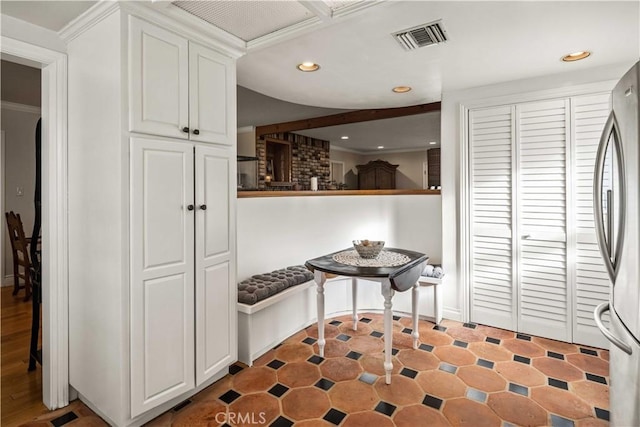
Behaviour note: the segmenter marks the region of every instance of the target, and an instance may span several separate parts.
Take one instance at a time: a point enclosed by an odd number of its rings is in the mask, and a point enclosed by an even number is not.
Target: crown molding
[[[3,109],[20,112],[35,114],[41,114],[41,108],[37,106],[27,105],[25,104],[15,103],[7,101],[1,101],[0,106]]]
[[[351,153],[361,155],[366,154],[365,152],[353,149],[338,146],[331,144],[330,145],[330,151],[335,151]]]
[[[61,39],[67,44],[100,22],[114,12],[119,9],[119,3],[115,1],[99,1],[98,3],[90,8],[85,12],[77,17],[57,32]]]
[[[120,10],[143,19],[186,37],[192,40],[206,45],[229,57],[236,59],[246,54],[246,43],[242,40],[207,22],[181,9],[174,5],[161,2],[148,3],[135,1],[123,2],[102,0],[61,29],[58,34],[64,42],[68,43],[116,11]]]

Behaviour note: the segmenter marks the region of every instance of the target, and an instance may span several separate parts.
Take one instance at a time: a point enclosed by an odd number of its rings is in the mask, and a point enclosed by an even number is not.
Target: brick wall
[[[263,138],[271,138],[290,142],[292,151],[292,182],[300,184],[303,190],[308,190],[310,187],[310,178],[314,176],[318,178],[318,186],[320,190],[325,189],[329,182],[330,178],[330,142],[292,133],[278,133],[276,134],[264,135]],[[259,184],[259,188],[265,188],[265,184],[264,180],[266,173],[266,139],[257,139],[256,144],[256,155],[259,159],[258,166]]]

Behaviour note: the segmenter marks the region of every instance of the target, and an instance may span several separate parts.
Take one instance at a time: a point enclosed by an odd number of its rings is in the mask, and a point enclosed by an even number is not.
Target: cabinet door
[[[516,301],[517,293],[514,283],[513,263],[515,258],[513,244],[512,182],[513,158],[513,107],[507,106],[469,111],[469,165],[470,195],[470,245],[471,321],[517,331]]]
[[[235,130],[235,125],[229,121],[236,114],[230,114],[231,111],[235,112],[235,80],[233,64],[232,60],[214,51],[191,41],[189,55],[189,63],[190,121],[191,139],[195,141],[220,143],[231,145],[230,130]]]
[[[567,262],[568,245],[567,234],[568,205],[567,200],[568,177],[567,173],[570,160],[568,145],[570,104],[568,99],[553,100],[520,104],[516,106],[517,118],[516,132],[518,157],[516,204],[518,211],[516,216],[519,232],[516,238],[519,246],[519,256],[517,265],[519,277],[519,308],[518,331],[564,341],[572,341],[571,325],[572,299]]]
[[[574,139],[575,155],[575,189],[574,193],[575,207],[576,246],[575,301],[573,324],[574,342],[605,348],[609,347],[608,342],[595,325],[593,312],[597,305],[608,300],[610,295],[610,280],[597,243],[594,221],[593,177],[597,150],[601,134],[610,111],[610,93],[577,97],[572,99],[573,107],[573,121],[575,125]],[[608,313],[603,319],[608,327]]]
[[[182,143],[133,138],[131,144],[131,279],[130,289],[131,339],[131,413],[134,417],[175,397],[194,388],[194,211],[187,208],[193,204],[193,146]]]
[[[236,297],[235,274],[233,229],[235,214],[233,207],[234,195],[231,189],[231,177],[235,175],[235,153],[228,148],[196,146],[196,155],[196,300],[196,381],[198,386],[236,360],[237,356],[236,329]]]
[[[129,93],[130,105],[130,131],[180,138],[188,138],[189,134],[182,129],[189,126],[188,111],[188,41],[180,36],[134,17],[129,16],[130,87]]]
[[[376,189],[395,189],[395,177],[396,171],[382,168],[380,168],[375,171],[376,179]]]

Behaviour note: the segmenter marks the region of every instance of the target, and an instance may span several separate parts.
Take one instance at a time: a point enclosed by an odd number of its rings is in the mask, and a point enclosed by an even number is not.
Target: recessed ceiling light
[[[297,65],[297,69],[304,72],[310,72],[317,71],[320,67],[319,65],[313,62],[304,62],[302,63]]]
[[[398,93],[406,93],[412,90],[412,88],[408,86],[397,86],[392,89],[393,92]]]
[[[564,56],[561,61],[567,62],[571,62],[576,61],[587,58],[591,55],[591,52],[587,51],[579,51]]]
[[[376,148],[381,149],[385,148],[383,147],[385,146],[379,146]]]
[[[349,136],[341,136],[340,140],[341,139],[344,140],[348,140],[349,138]]]
[[[435,145],[438,143],[436,141],[432,141],[428,143],[431,145]]]

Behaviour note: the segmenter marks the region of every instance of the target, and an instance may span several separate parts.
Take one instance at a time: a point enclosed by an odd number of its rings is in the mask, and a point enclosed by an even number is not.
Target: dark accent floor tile
[[[360,375],[359,380],[366,383],[371,385],[372,384],[377,380],[377,376],[373,374],[366,372],[364,372],[364,373]]]
[[[420,344],[419,349],[424,351],[431,352],[433,350],[434,346],[426,344]]]
[[[589,349],[583,348],[581,346],[580,351],[580,353],[589,355],[594,356],[598,356],[598,355],[597,351]]]
[[[468,343],[458,340],[454,340],[453,345],[459,347],[463,348],[467,348],[468,347]]]
[[[393,320],[398,321],[396,320],[400,320],[401,317],[399,316],[394,316],[396,315],[392,316]]]
[[[470,329],[474,329],[478,326],[476,324],[470,323],[463,323],[463,327],[470,328]]]
[[[394,412],[396,410],[396,406],[386,402],[382,401],[381,401],[375,406],[374,410],[390,417]]]
[[[190,399],[188,399],[178,404],[172,408],[172,411],[177,412],[179,411],[188,405],[192,402]]]
[[[289,388],[279,383],[275,384],[272,388],[268,390],[268,392],[276,397],[280,397],[289,390]]]
[[[443,332],[444,332],[448,329],[446,327],[438,325],[436,325],[431,329]]]
[[[335,383],[332,381],[325,378],[321,378],[315,385],[317,387],[323,390],[328,391]]]
[[[335,425],[339,425],[342,421],[347,415],[347,414],[338,410],[332,408],[324,415],[323,419],[328,422]]]
[[[571,420],[554,414],[550,414],[551,422],[551,426],[554,427],[574,427],[575,423]]]
[[[514,355],[513,358],[513,360],[524,364],[530,364],[531,361],[530,358],[525,357],[518,355]]]
[[[527,387],[512,383],[509,383],[509,391],[528,397],[528,389]]]
[[[383,337],[384,334],[381,332],[377,331],[373,331],[370,333],[370,337],[371,336],[378,338]]]
[[[392,348],[392,355],[396,355],[399,351],[398,349],[394,348]]]
[[[595,409],[596,417],[603,420],[610,421],[610,412],[607,410],[596,407],[593,409]]]
[[[229,373],[232,375],[234,375],[243,370],[244,368],[238,365],[234,364],[229,366]]]
[[[400,372],[400,374],[409,378],[414,379],[418,374],[418,372],[417,371],[404,367]]]
[[[494,362],[490,361],[485,359],[479,358],[476,365],[481,366],[489,369],[493,369],[494,365]]]
[[[366,323],[370,323],[372,320],[372,319],[364,317],[360,319],[360,322]]]
[[[405,328],[400,332],[407,334],[410,334],[414,331],[410,328]]]
[[[306,360],[308,361],[317,365],[318,365],[324,361],[324,358],[317,355],[313,355],[308,359]]]
[[[351,339],[351,337],[347,335],[343,334],[340,334],[335,338],[341,341],[345,342]]]
[[[279,361],[281,360],[274,359],[265,366],[267,366],[271,368],[276,370],[285,365],[285,362]]]
[[[355,360],[357,360],[362,357],[362,354],[354,351],[350,351],[346,356],[348,358]]]
[[[302,342],[306,344],[312,345],[316,343],[317,341],[317,340],[311,337],[306,337]]]
[[[218,398],[225,403],[229,404],[231,403],[241,396],[239,393],[233,390],[230,390],[225,393]]]
[[[78,416],[72,411],[69,412],[64,414],[50,421],[55,427],[59,427],[72,421],[78,418]]]
[[[334,326],[338,326],[342,324],[342,322],[337,320],[333,320],[335,321],[331,321],[329,324]]]
[[[361,358],[362,356],[362,354],[361,354],[356,351],[349,351],[351,352],[347,353],[347,357],[350,359],[357,360]]]
[[[487,398],[487,394],[486,393],[476,389],[472,388],[468,388],[466,395],[467,398],[484,404]]]
[[[294,422],[282,416],[279,416],[275,421],[270,424],[270,427],[290,427],[294,425]]]
[[[283,343],[281,343],[277,344],[277,345],[273,347],[273,350],[275,350],[279,348],[281,346],[282,346]]]
[[[523,334],[518,333],[517,335],[516,333],[516,338],[521,340],[530,341],[531,341],[531,336],[530,336]]]
[[[550,351],[547,351],[547,357],[563,360],[565,359],[563,354],[558,353]]]
[[[433,396],[426,394],[424,399],[422,403],[427,406],[433,408],[437,410],[440,410],[441,406],[442,406],[443,400]]]
[[[548,378],[548,384],[551,386],[562,389],[567,390],[568,390],[568,386],[567,382],[553,378]]]
[[[439,368],[440,370],[454,374],[456,373],[457,367],[453,365],[443,362],[441,362]]]
[[[486,337],[485,341],[493,344],[500,345],[501,341],[500,339],[490,337]]]
[[[589,373],[586,373],[586,379],[597,383],[603,384],[607,384],[606,378],[604,377]]]

